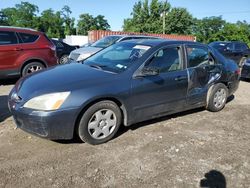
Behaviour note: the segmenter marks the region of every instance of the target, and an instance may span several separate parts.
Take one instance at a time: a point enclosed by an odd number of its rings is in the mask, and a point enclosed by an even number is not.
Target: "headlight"
[[[85,54],[81,54],[77,59],[77,61],[79,61],[84,60],[90,56],[92,55],[89,53]]]
[[[55,93],[47,94],[36,97],[35,97],[31,99],[27,102],[24,105],[25,108],[35,109],[38,110],[42,110],[46,111],[55,110],[59,109],[64,102],[67,98],[69,96],[70,92],[61,92],[59,93]]]

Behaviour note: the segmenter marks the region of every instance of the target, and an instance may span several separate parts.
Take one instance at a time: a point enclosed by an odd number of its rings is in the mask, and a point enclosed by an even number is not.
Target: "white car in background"
[[[151,36],[135,35],[110,35],[98,40],[89,46],[85,47],[82,47],[71,52],[69,56],[70,61],[78,61],[76,62],[82,61],[94,54],[107,47],[115,43],[116,43],[127,40],[138,39],[159,39],[159,38]]]

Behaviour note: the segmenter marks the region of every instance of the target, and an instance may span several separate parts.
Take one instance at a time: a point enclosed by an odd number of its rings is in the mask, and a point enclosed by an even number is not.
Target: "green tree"
[[[200,20],[199,19],[195,19],[194,22],[193,32],[195,36],[196,36],[198,41],[206,43],[217,40],[218,35],[217,37],[219,31],[223,30],[224,27],[226,23],[226,21],[221,18],[223,17],[219,16],[218,17],[212,16],[214,17],[207,17]]]
[[[71,18],[70,16],[72,12],[69,6],[66,5],[62,8],[61,13],[62,14],[64,21],[64,33],[65,35],[69,35],[76,34],[76,30],[74,26],[75,24],[75,18]]]
[[[16,4],[15,7],[11,8],[6,8],[1,10],[0,21],[5,23],[5,25],[17,26],[22,27],[30,27],[32,28],[37,24],[35,23],[36,13],[40,12],[37,6],[28,2],[21,2],[20,4]]]
[[[166,33],[177,34],[191,34],[192,32],[193,18],[191,14],[184,8],[174,8],[167,14],[166,19]]]
[[[59,11],[55,12],[51,9],[47,9],[42,12],[39,21],[40,25],[39,26],[39,30],[46,32],[47,35],[52,38],[64,38],[64,26],[63,28],[64,21],[62,17],[61,18],[61,14]]]
[[[150,4],[148,0],[144,0],[146,1],[139,1],[134,5],[133,10],[131,14],[132,18],[128,18],[124,20],[123,30],[125,31],[134,32],[139,32],[144,33],[142,32],[153,33],[162,33],[163,29],[162,28],[163,19],[161,15],[168,12],[170,8],[170,4],[166,2],[162,2],[157,0],[152,0]]]
[[[108,30],[110,29],[110,25],[109,25],[107,20],[101,15],[96,16],[98,17],[93,17],[92,15],[88,14],[82,14],[79,16],[80,20],[79,18],[77,26],[78,28],[78,34],[87,35],[89,30]]]
[[[0,11],[0,25],[7,26],[9,25],[8,21],[8,17],[5,15],[3,11]]]

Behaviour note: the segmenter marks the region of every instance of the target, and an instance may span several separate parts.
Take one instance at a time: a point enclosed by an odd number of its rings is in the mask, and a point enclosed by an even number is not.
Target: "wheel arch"
[[[43,60],[39,58],[30,58],[32,59],[25,60],[21,67],[20,71],[20,75],[21,75],[23,70],[26,65],[32,62],[39,62],[43,64],[46,69],[48,67],[47,63]]]
[[[74,133],[76,133],[78,128],[79,123],[83,114],[88,108],[97,103],[103,101],[109,101],[113,102],[120,108],[122,117],[122,121],[125,126],[129,123],[127,123],[128,121],[128,117],[127,113],[128,114],[124,104],[121,101],[114,97],[101,97],[103,98],[99,98],[94,100],[87,103],[87,105],[84,105],[84,106],[78,114],[76,120],[74,124]]]
[[[229,83],[224,81],[219,82],[215,83],[210,86],[209,86],[206,97],[206,107],[205,105],[206,109],[208,107],[209,97],[213,89],[217,84],[221,84],[225,85],[228,90],[229,90]]]

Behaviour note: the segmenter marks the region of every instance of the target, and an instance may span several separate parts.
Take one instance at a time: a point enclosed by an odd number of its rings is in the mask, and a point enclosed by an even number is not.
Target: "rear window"
[[[39,35],[36,35],[24,33],[19,33],[19,37],[20,36],[23,43],[30,43],[34,42],[38,39]]]
[[[18,42],[18,40],[15,33],[13,32],[4,31],[0,31],[0,45],[1,45],[17,44]]]
[[[55,46],[58,48],[63,48],[64,46],[61,42],[54,40],[51,41],[55,44]]]
[[[209,45],[216,49],[220,51],[224,51],[228,45],[228,43],[212,43]]]

